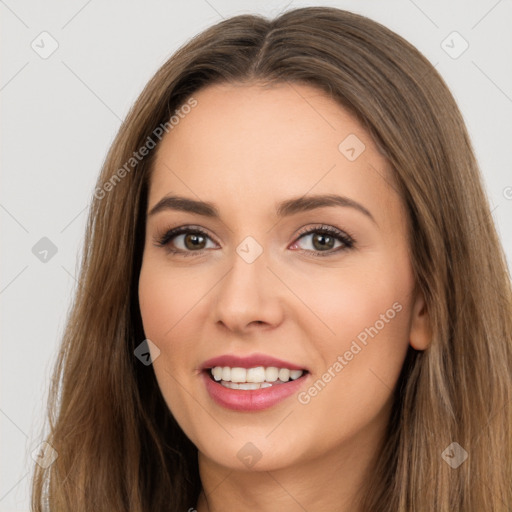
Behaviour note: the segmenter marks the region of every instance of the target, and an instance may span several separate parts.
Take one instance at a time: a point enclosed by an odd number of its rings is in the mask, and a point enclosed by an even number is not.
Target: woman
[[[271,21],[247,14],[218,23],[182,47],[152,78],[130,112],[109,153],[94,193],[85,244],[79,288],[67,326],[53,384],[48,442],[59,455],[46,471],[36,467],[32,507],[38,511],[45,503],[51,510],[210,511],[252,510],[413,511],[498,511],[511,509],[512,306],[510,281],[467,131],[453,97],[432,65],[406,41],[374,21],[342,10],[316,7],[292,10]]]

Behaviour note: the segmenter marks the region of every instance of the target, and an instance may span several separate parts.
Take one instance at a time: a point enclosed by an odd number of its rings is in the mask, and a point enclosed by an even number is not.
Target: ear
[[[410,339],[410,345],[415,349],[421,351],[427,349],[430,343],[432,335],[430,321],[423,294],[419,289],[416,294],[416,298],[412,308],[412,312],[409,341]]]

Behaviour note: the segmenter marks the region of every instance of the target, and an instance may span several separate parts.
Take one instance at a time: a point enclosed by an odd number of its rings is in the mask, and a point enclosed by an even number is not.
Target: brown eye
[[[158,246],[167,248],[170,252],[186,255],[202,254],[206,247],[207,242],[211,239],[206,232],[198,228],[184,227],[180,227],[169,230],[162,236],[157,238],[156,245]]]
[[[191,250],[198,249],[202,249],[205,242],[205,236],[201,234],[189,233],[190,234],[185,234],[183,240],[186,247]]]
[[[336,241],[336,239],[330,235],[326,235],[321,233],[314,234],[312,239],[314,248],[318,250],[327,249],[327,250],[332,249]]]
[[[301,250],[320,256],[326,256],[353,248],[355,242],[353,238],[334,227],[326,226],[322,226],[322,227],[310,229],[308,231],[301,233],[298,239],[293,245],[297,247],[298,241],[311,236],[312,249],[307,249],[301,248]],[[338,242],[338,246],[336,246],[336,242]]]

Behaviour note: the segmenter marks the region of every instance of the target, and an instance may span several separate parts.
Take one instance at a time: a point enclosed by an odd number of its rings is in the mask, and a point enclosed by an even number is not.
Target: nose
[[[239,335],[249,332],[256,328],[263,328],[276,327],[283,321],[284,313],[284,298],[283,286],[275,274],[268,266],[268,260],[264,251],[256,260],[250,263],[246,261],[235,252],[233,256],[233,263],[230,269],[216,286],[215,303],[213,308],[214,322]]]

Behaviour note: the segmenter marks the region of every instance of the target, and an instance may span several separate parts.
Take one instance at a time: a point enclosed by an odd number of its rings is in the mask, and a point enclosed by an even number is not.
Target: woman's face
[[[409,344],[420,350],[426,348],[428,337],[422,297],[414,294],[414,281],[408,251],[405,210],[394,186],[390,169],[363,127],[338,104],[311,86],[283,84],[269,88],[253,85],[210,86],[193,95],[198,104],[183,115],[160,143],[150,183],[145,247],[139,285],[140,305],[145,335],[153,344],[154,370],[165,401],[185,433],[198,448],[204,462],[233,469],[269,470],[296,466],[321,457],[338,461],[344,456],[363,460],[376,450],[389,416],[392,396]],[[188,232],[168,234],[174,228],[182,228]]]

